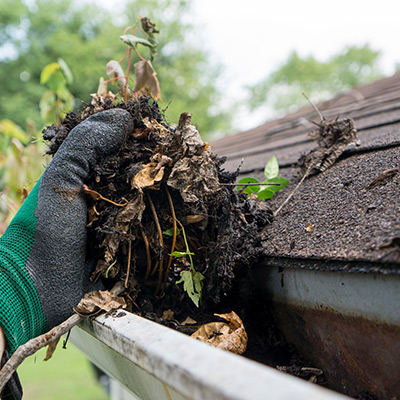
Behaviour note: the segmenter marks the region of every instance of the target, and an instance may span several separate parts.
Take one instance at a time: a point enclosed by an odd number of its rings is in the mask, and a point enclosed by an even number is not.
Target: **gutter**
[[[274,322],[283,334],[287,342],[294,344],[298,352],[316,367],[322,369],[330,388],[356,397],[363,393],[379,399],[397,399],[400,391],[400,275],[366,272],[347,272],[343,270],[318,270],[318,261],[314,261],[315,269],[300,268],[297,262],[289,263],[286,258],[280,264],[278,258],[274,257],[263,266],[258,266],[253,272],[253,279],[261,289],[270,308]],[[370,271],[367,266],[358,270]]]
[[[267,399],[282,400],[290,399],[307,400],[311,399],[332,400],[346,399],[342,395],[234,354],[229,353],[200,342],[171,329],[124,311],[117,311],[111,316],[106,314],[93,319],[87,319],[71,331],[71,341],[96,365],[120,384],[130,393],[132,399],[155,400],[263,400]]]

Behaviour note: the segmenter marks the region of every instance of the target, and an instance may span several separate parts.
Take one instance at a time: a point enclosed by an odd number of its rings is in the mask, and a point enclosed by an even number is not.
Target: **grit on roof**
[[[362,262],[379,263],[380,272],[399,270],[400,262],[400,73],[393,76],[352,90],[318,105],[319,110],[328,119],[339,117],[353,118],[361,143],[360,147],[349,146],[333,166],[323,173],[307,178],[292,198],[276,217],[274,223],[266,227],[264,244],[267,256],[273,256],[309,260],[341,260],[352,263]],[[221,139],[212,143],[214,152],[228,157],[225,169],[235,171],[244,157],[241,175],[263,178],[263,168],[270,157],[276,155],[281,168],[280,175],[290,179],[292,183],[269,203],[273,210],[277,209],[299,180],[300,172],[296,164],[301,155],[315,147],[314,142],[307,138],[307,133],[316,128],[309,120],[319,121],[315,111],[311,106],[280,119],[272,121],[251,130]],[[382,173],[388,170],[394,170],[383,179]]]

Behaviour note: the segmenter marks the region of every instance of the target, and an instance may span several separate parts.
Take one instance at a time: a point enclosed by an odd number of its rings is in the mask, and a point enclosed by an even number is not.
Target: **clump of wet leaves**
[[[134,129],[119,152],[103,159],[96,165],[90,178],[82,189],[87,194],[88,208],[88,256],[96,261],[96,267],[92,277],[93,282],[101,279],[109,289],[118,281],[123,281],[128,309],[155,320],[161,321],[164,310],[173,310],[176,321],[207,310],[215,311],[213,307],[229,294],[234,279],[246,273],[261,252],[260,237],[257,233],[272,219],[271,211],[246,195],[238,192],[229,184],[234,182],[237,174],[224,171],[222,165],[224,160],[213,154],[208,145],[202,141],[197,130],[191,123],[191,115],[183,112],[177,126],[169,126],[156,103],[145,96],[115,105],[110,99],[96,98],[78,114],[68,114],[60,126],[50,126],[43,134],[50,142],[49,153],[54,154],[71,129],[87,117],[102,110],[118,107],[129,111],[134,120]]]

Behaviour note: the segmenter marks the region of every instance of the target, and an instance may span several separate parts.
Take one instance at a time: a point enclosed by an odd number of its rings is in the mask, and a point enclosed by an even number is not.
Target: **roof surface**
[[[363,269],[360,265],[368,264],[372,270],[381,272],[400,271],[400,72],[394,76],[351,90],[317,106],[326,119],[349,117],[353,119],[361,143],[359,147],[349,145],[333,166],[324,172],[306,179],[291,199],[275,217],[274,223],[266,227],[264,244],[267,255],[305,261],[305,265],[311,261],[338,260],[344,261],[339,268],[348,269],[356,268]],[[253,129],[215,141],[212,145],[214,152],[228,157],[225,168],[234,172],[244,158],[241,175],[263,178],[263,169],[269,158],[275,154],[280,165],[280,175],[290,179],[291,183],[268,203],[275,211],[294,188],[301,177],[300,169],[296,165],[299,157],[317,146],[306,135],[316,127],[308,120],[320,120],[311,106],[280,119],[272,121]],[[385,176],[381,174],[388,170],[395,170]]]

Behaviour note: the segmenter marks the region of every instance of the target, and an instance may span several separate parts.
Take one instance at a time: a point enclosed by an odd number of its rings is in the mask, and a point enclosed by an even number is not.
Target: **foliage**
[[[191,257],[195,254],[190,251],[187,240],[184,227],[180,224],[182,229],[178,232],[183,232],[182,233],[186,248],[185,252],[175,251],[170,254],[170,256],[177,257],[188,257],[190,262],[190,268],[186,270],[180,272],[180,279],[175,283],[183,283],[183,288],[195,305],[198,307],[200,302],[202,293],[203,283],[204,276],[198,271],[194,267],[193,258]],[[173,236],[173,229],[168,230],[163,232],[164,234],[169,236]]]
[[[44,151],[44,144],[36,139],[42,134],[36,131],[35,125],[32,121],[28,126],[28,130],[24,131],[21,127],[11,120],[3,119],[0,123],[0,189],[1,193],[0,214],[0,221],[4,223],[9,222],[43,171],[43,165],[48,160],[43,157]],[[59,123],[64,113],[69,111],[72,107],[73,98],[67,87],[67,83],[72,82],[72,75],[66,63],[61,58],[58,62],[52,63],[44,67],[41,73],[41,83],[50,88],[43,94],[40,104],[41,113],[46,124]]]
[[[301,92],[306,92],[308,96],[318,101],[327,98],[340,91],[375,80],[382,75],[378,67],[379,52],[372,49],[367,45],[362,46],[348,46],[341,52],[333,56],[325,62],[317,60],[312,55],[302,58],[293,50],[286,62],[260,83],[250,88],[251,92],[250,106],[254,109],[264,104],[268,104],[278,111],[289,111],[294,107],[299,107],[305,105],[306,100],[301,96]]]
[[[275,193],[283,189],[290,182],[285,178],[278,176],[279,172],[279,165],[277,160],[275,156],[272,156],[265,166],[264,170],[264,174],[266,179],[261,182],[255,178],[251,177],[246,177],[239,180],[238,183],[243,185],[238,186],[237,190],[241,190],[249,195],[255,193],[260,200],[264,200],[269,199],[273,197]],[[252,184],[248,186],[244,184]],[[265,185],[270,184],[272,185]]]
[[[61,58],[68,62],[75,80],[68,86],[75,99],[75,106],[79,106],[82,101],[89,102],[89,93],[95,93],[98,85],[98,78],[105,74],[105,65],[115,55],[124,53],[126,46],[119,38],[123,26],[134,24],[137,15],[145,15],[157,22],[157,26],[164,34],[157,40],[154,33],[145,38],[158,49],[157,60],[157,76],[163,89],[163,99],[168,119],[172,122],[177,121],[180,113],[185,110],[193,114],[193,121],[198,124],[200,132],[206,136],[218,131],[229,129],[229,118],[218,106],[221,95],[215,84],[219,71],[209,58],[204,46],[190,40],[196,29],[185,17],[190,11],[190,0],[128,0],[125,5],[118,4],[112,12],[106,11],[96,4],[71,0],[36,0],[28,2],[21,0],[1,0],[0,5],[0,77],[2,84],[2,90],[0,94],[0,116],[15,121],[21,128],[25,126],[27,117],[32,118],[38,126],[43,123],[37,106],[45,90],[40,84],[40,76],[43,66]],[[144,55],[148,60],[154,58],[155,54],[150,47]],[[134,55],[132,62],[140,61],[139,57]]]
[[[64,114],[70,112],[73,108],[74,98],[67,88],[67,83],[71,84],[73,80],[72,74],[68,66],[63,59],[59,59],[59,61],[46,65],[42,71],[40,78],[40,83],[48,87],[50,89],[43,93],[43,94],[39,104],[42,118],[45,124],[60,123]]]

